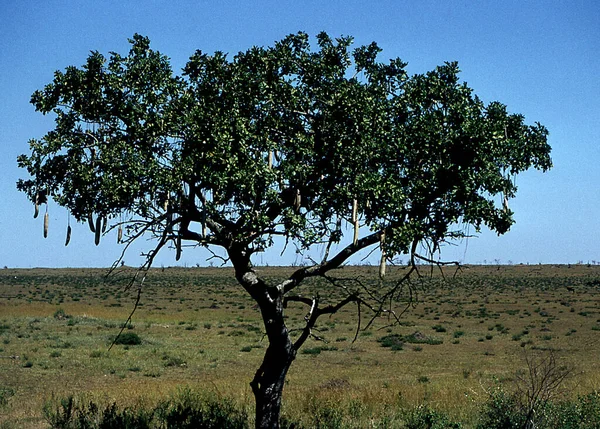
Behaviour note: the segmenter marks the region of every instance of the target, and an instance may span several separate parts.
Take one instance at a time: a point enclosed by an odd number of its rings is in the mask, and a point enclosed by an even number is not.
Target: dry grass
[[[420,284],[419,303],[402,317],[401,326],[387,327],[388,319],[381,319],[354,342],[356,310],[348,307],[333,317],[320,320],[320,333],[329,343],[308,342],[298,356],[291,369],[284,394],[285,413],[298,420],[312,411],[316,403],[339,403],[361,419],[384,414],[387,409],[426,402],[462,421],[468,421],[486,396],[486,390],[498,382],[510,387],[515,381],[515,372],[524,368],[523,349],[554,350],[562,363],[576,370],[565,386],[571,396],[600,389],[600,370],[595,364],[599,350],[600,318],[597,293],[600,286],[600,267],[570,266],[465,267],[456,278],[441,282],[437,273]],[[142,337],[142,345],[107,348],[132,309],[136,291],[125,292],[126,272],[106,280],[104,270],[1,270],[0,275],[0,387],[15,391],[0,411],[0,424],[35,428],[44,426],[40,410],[47,399],[75,393],[119,404],[154,403],[183,385],[212,390],[235,398],[251,410],[253,401],[248,384],[262,357],[265,345],[260,317],[252,302],[236,284],[231,269],[186,269],[172,268],[152,271],[130,330]],[[405,343],[402,350],[394,351],[377,341],[387,335],[407,336],[414,333],[441,341],[438,345]],[[348,277],[377,278],[377,267],[346,267],[340,274]],[[282,279],[291,268],[262,268],[264,276]],[[290,327],[302,320],[304,308],[289,308]],[[329,287],[319,282],[307,286],[305,293]],[[387,272],[390,281],[402,271],[394,267]]]

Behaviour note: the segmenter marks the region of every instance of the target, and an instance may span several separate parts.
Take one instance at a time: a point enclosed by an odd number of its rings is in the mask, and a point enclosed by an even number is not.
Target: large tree
[[[112,219],[126,247],[142,235],[156,238],[143,267],[147,270],[160,249],[175,248],[178,259],[185,243],[223,249],[239,283],[258,304],[269,344],[263,361],[250,384],[256,399],[256,427],[277,427],[284,381],[289,367],[321,315],[334,313],[348,303],[360,303],[377,313],[393,310],[386,306],[399,284],[385,286],[383,281],[343,286],[344,297],[337,302],[299,294],[297,288],[308,278],[327,277],[360,250],[381,248],[383,278],[386,259],[409,254],[409,273],[413,271],[421,244],[434,251],[444,243],[465,236],[469,224],[477,230],[483,225],[503,235],[514,221],[507,200],[516,194],[514,176],[532,167],[546,171],[551,165],[546,129],[540,124],[526,125],[522,115],[510,114],[501,102],[483,103],[459,77],[457,63],[447,63],[427,73],[408,76],[402,60],[378,61],[379,48],[375,43],[353,49],[351,37],[333,39],[323,32],[316,37],[318,48],[311,51],[308,35],[298,32],[267,48],[255,47],[229,58],[225,53],[193,53],[180,75],[174,74],[168,58],[150,48],[149,39],[135,34],[128,55],[91,53],[82,68],[70,67],[55,73],[53,81],[31,97],[37,111],[55,114],[56,127],[40,139],[30,140],[31,154],[20,156],[18,162],[31,176],[17,185],[37,205],[51,199],[68,210],[79,222],[89,221],[99,240],[103,220]],[[305,253],[320,245],[323,259],[295,270],[290,277],[276,284],[261,277],[253,267],[253,256],[276,243],[292,243]],[[291,335],[284,318],[285,307],[292,301],[309,306],[305,324],[297,335]]]

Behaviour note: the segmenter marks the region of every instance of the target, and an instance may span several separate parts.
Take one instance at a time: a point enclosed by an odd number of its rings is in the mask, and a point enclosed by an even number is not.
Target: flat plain
[[[321,340],[309,339],[292,365],[284,392],[284,414],[300,421],[318,406],[329,403],[352,410],[358,421],[367,421],[395,407],[413,407],[426,403],[467,424],[481,404],[497,386],[514,389],[518,373],[527,369],[526,356],[552,352],[562,365],[573,370],[561,387],[561,393],[570,398],[600,390],[600,265],[558,265],[464,266],[461,270],[445,269],[445,278],[429,267],[421,267],[422,277],[412,281],[414,300],[397,323],[382,315],[365,331],[370,316],[363,307],[361,326],[357,331],[357,306],[349,306],[332,316],[320,319],[316,333]],[[252,413],[253,399],[249,383],[262,358],[266,345],[259,310],[235,280],[231,268],[153,268],[145,281],[138,307],[123,333],[136,334],[142,343],[109,347],[132,311],[139,290],[125,287],[134,270],[125,268],[107,276],[106,269],[0,269],[0,428],[47,428],[41,412],[46,401],[71,395],[122,405],[153,404],[183,387],[213,392],[232,398]],[[318,293],[326,304],[328,297],[340,297],[342,292],[327,282],[312,281],[297,292],[309,296]],[[340,278],[376,281],[378,267],[352,266],[335,273]],[[299,328],[307,309],[291,303],[288,313],[289,329]],[[258,267],[266,278],[284,278],[295,269],[291,267]],[[387,279],[394,281],[406,271],[401,267],[392,267]],[[393,303],[398,311],[405,309],[405,297]]]

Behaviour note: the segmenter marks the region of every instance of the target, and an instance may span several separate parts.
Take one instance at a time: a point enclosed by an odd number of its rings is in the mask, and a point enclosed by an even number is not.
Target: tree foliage
[[[409,251],[414,241],[429,240],[435,243],[464,235],[460,224],[485,225],[503,234],[513,222],[512,212],[494,196],[514,197],[514,175],[531,167],[547,169],[550,163],[545,127],[525,125],[523,116],[509,113],[498,101],[485,105],[466,84],[459,81],[457,63],[447,63],[423,75],[408,76],[403,61],[377,62],[378,46],[373,44],[350,50],[352,38],[332,39],[323,33],[318,36],[318,51],[310,51],[308,35],[301,33],[289,36],[269,48],[255,47],[230,59],[220,51],[210,56],[200,51],[193,54],[179,77],[172,72],[168,58],[150,48],[149,39],[135,34],[129,55],[91,53],[85,65],[56,72],[53,82],[31,96],[37,111],[56,114],[56,128],[39,140],[30,140],[32,154],[18,159],[32,177],[17,184],[34,201],[36,193],[44,190],[82,222],[90,214],[106,216],[128,215],[132,232],[150,231],[163,240],[175,240],[177,235],[207,245],[227,246],[235,240],[257,251],[271,244],[274,236],[281,235],[306,249],[317,243],[339,242],[356,200],[359,222],[373,231],[387,230],[386,246],[390,255]],[[194,233],[191,224],[204,224],[205,235]]]

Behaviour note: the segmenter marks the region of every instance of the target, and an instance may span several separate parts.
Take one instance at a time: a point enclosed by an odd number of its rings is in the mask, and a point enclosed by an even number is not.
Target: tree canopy
[[[181,76],[174,75],[167,57],[151,49],[149,39],[135,34],[129,55],[91,53],[84,67],[56,72],[53,82],[31,96],[37,111],[56,114],[56,127],[40,140],[30,140],[32,155],[18,158],[33,179],[18,182],[34,201],[36,193],[45,190],[81,222],[89,215],[116,216],[124,213],[140,222],[130,224],[167,240],[176,237],[164,233],[177,227],[183,239],[224,246],[233,239],[260,251],[277,235],[296,241],[304,248],[327,241],[338,242],[343,234],[342,220],[352,220],[353,200],[357,200],[356,217],[372,231],[388,230],[385,244],[390,255],[408,251],[415,240],[430,240],[435,243],[464,234],[460,224],[486,225],[499,233],[505,233],[513,222],[512,212],[494,196],[514,197],[514,175],[531,167],[547,169],[550,165],[547,131],[542,125],[525,126],[523,116],[509,113],[498,101],[485,105],[458,76],[458,64],[448,63],[422,75],[407,76],[403,61],[377,62],[378,46],[373,44],[350,51],[352,38],[332,39],[323,33],[318,36],[319,51],[310,51],[308,35],[301,33],[287,37],[270,48],[255,47],[230,59],[220,51],[211,56],[199,51],[192,55]],[[207,235],[192,232],[190,224],[203,224]]]
[[[271,331],[267,322],[283,311],[282,302],[307,277],[322,275],[342,265],[350,256],[367,247],[380,245],[385,259],[408,253],[414,258],[419,242],[434,250],[447,241],[466,236],[466,225],[485,226],[502,235],[515,221],[507,201],[516,194],[515,175],[530,168],[545,170],[551,167],[546,128],[540,124],[526,125],[523,115],[511,114],[501,102],[483,103],[459,77],[458,63],[449,62],[423,74],[409,75],[402,60],[378,61],[381,49],[374,43],[352,49],[352,37],[332,38],[323,32],[316,37],[317,49],[311,49],[308,34],[298,32],[268,47],[255,47],[231,57],[219,51],[211,55],[196,50],[179,75],[173,72],[169,58],[150,48],[150,39],[135,34],[128,55],[91,53],[83,66],[55,72],[53,82],[31,96],[36,110],[56,117],[56,126],[42,138],[30,140],[31,154],[20,156],[18,162],[31,176],[17,184],[36,205],[51,198],[80,221],[116,218],[115,227],[125,227],[125,245],[144,235],[156,237],[156,246],[148,252],[147,267],[161,248],[172,245],[180,256],[183,242],[224,248],[241,284],[260,305],[271,345],[283,341],[294,353],[310,333],[311,321],[297,342],[292,345],[282,319],[279,328]],[[269,284],[252,269],[251,256],[271,246],[277,236],[305,251],[318,244],[326,249],[323,259],[300,269],[279,285]],[[355,239],[333,255],[329,252],[353,228]],[[354,290],[339,305],[361,299]],[[255,385],[267,382],[264,374]]]

